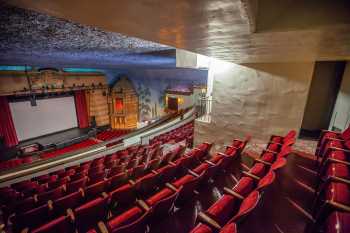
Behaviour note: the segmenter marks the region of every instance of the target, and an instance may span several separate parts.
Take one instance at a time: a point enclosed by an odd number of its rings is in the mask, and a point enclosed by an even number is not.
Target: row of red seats
[[[130,130],[121,130],[112,129],[108,130],[101,132],[96,135],[96,137],[98,140],[107,141],[114,138],[120,137],[131,132]]]
[[[57,171],[50,176],[48,175],[41,176],[33,179],[39,183],[21,182],[12,186],[21,190],[25,187],[31,186],[31,184],[36,184],[52,180],[52,177],[61,177],[60,181],[55,180],[55,184],[59,183],[65,187],[60,186],[52,190],[41,193],[33,197],[27,198],[24,202],[20,203],[25,205],[16,205],[14,209],[17,213],[22,213],[26,211],[26,219],[29,215],[33,215],[33,211],[36,213],[47,209],[42,206],[28,212],[28,207],[34,208],[48,200],[54,200],[58,198],[66,199],[62,195],[64,194],[68,195],[73,192],[77,192],[77,189],[85,188],[86,184],[90,186],[86,188],[87,197],[91,197],[91,193],[95,193],[102,188],[116,188],[116,185],[120,184],[121,180],[125,180],[125,176],[124,173],[130,177],[137,178],[133,174],[135,169],[130,169],[125,172],[119,172],[113,166],[108,172],[108,179],[105,178],[107,172],[103,170],[104,161],[105,162],[109,163],[113,157],[118,156],[118,153],[112,155],[96,159],[82,164],[74,168],[70,167],[69,169]],[[62,180],[68,181],[72,180],[72,183],[61,183]],[[21,226],[20,222],[17,221],[16,226]],[[181,152],[177,148],[173,151]],[[119,153],[119,155],[124,155],[127,153]],[[73,172],[77,169],[77,173]]]
[[[75,151],[81,149],[97,144],[98,142],[92,139],[88,139],[79,143],[68,146],[61,149],[53,150],[55,151],[46,152],[40,155],[40,158],[43,159],[53,158],[69,152]]]
[[[106,179],[94,185],[99,186],[99,192],[94,192],[95,195],[102,194],[102,196],[94,199],[82,205],[77,207],[73,210],[67,210],[67,216],[61,216],[38,228],[31,231],[32,232],[57,232],[58,228],[62,232],[74,232],[76,227],[79,232],[85,232],[99,220],[105,220],[111,214],[109,209],[114,209],[115,205],[119,208],[122,206],[129,206],[135,201],[137,196],[143,195],[154,190],[158,182],[164,183],[165,179],[171,179],[173,175],[169,174],[169,168],[164,167],[164,168],[157,169],[144,176],[134,180],[129,180],[129,182],[113,190],[106,189]],[[41,207],[47,212],[49,208]],[[170,169],[174,174],[177,170]],[[53,210],[55,207],[55,202],[53,202]],[[51,217],[53,216],[51,211],[50,215],[46,215]],[[36,218],[37,222],[42,220]],[[80,196],[82,195],[77,193],[76,196]],[[62,208],[62,203],[60,203],[60,208]],[[88,192],[86,188],[84,193]],[[75,208],[73,206],[69,208]]]
[[[163,144],[173,141],[176,143],[180,141],[186,140],[187,142],[186,144],[190,145],[191,144],[193,140],[193,136],[194,124],[195,123],[191,122],[180,127],[163,134],[159,135],[155,137],[150,140],[149,144],[159,143]]]
[[[318,232],[324,232],[331,233],[335,232],[340,233],[350,232],[350,126],[342,133],[339,132],[323,131],[319,139],[316,153],[318,160],[318,183],[316,191],[316,197],[314,202],[313,215],[315,222],[313,231]]]
[[[25,164],[32,163],[33,160],[31,156],[30,156],[23,158],[19,158],[11,159],[6,161],[0,162],[0,170],[5,170],[9,169]]]
[[[257,206],[258,202],[261,202],[264,195],[265,190],[274,183],[276,176],[275,172],[286,165],[286,161],[285,157],[291,153],[291,146],[294,142],[294,137],[292,132],[286,137],[272,136],[271,139],[266,148],[261,154],[260,158],[256,159],[253,166],[247,171],[242,171],[241,178],[233,188],[224,187],[225,194],[205,211],[200,213],[197,218],[198,224],[190,233],[210,233],[214,232],[227,233],[233,233],[237,232],[237,223],[253,211]],[[227,148],[225,153],[229,153],[231,148]]]

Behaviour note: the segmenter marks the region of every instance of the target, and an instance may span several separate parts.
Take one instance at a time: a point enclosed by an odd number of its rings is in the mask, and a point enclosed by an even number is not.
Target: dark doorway
[[[332,115],[334,107],[341,83],[346,63],[345,61],[323,61],[321,62],[316,62],[306,105],[300,133],[300,138],[313,138],[317,139],[319,137],[321,130],[328,129]]]

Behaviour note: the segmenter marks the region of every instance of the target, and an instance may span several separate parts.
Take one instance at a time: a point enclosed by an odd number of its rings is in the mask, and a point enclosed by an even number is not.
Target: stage
[[[0,157],[0,161],[5,161],[16,157],[19,150],[19,148],[36,143],[40,144],[44,148],[48,148],[53,145],[58,145],[60,148],[68,144],[72,141],[76,142],[85,139],[89,137],[89,131],[91,136],[94,136],[96,131],[94,128],[86,128],[82,129],[78,128],[73,128],[67,130],[54,133],[27,140],[21,142],[15,147],[10,148],[6,148],[0,151],[2,155]]]

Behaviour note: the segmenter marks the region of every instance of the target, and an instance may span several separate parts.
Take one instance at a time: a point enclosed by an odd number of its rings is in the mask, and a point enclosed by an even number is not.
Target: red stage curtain
[[[76,111],[79,128],[86,128],[89,126],[89,122],[87,108],[85,92],[84,90],[78,90],[80,91],[75,91],[75,101]]]
[[[3,96],[0,96],[0,134],[3,138],[4,136],[5,145],[8,147],[14,146],[18,144],[18,140],[11,113],[8,102],[7,97]]]

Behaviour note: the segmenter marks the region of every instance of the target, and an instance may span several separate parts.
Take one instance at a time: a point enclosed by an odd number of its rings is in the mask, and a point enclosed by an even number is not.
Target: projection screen
[[[44,99],[40,99],[36,100],[38,106],[31,106],[30,101],[10,102],[10,107],[16,131],[19,141],[23,141],[29,139],[56,132],[72,128],[77,127],[77,121],[74,98],[72,95],[68,97],[64,97]]]

